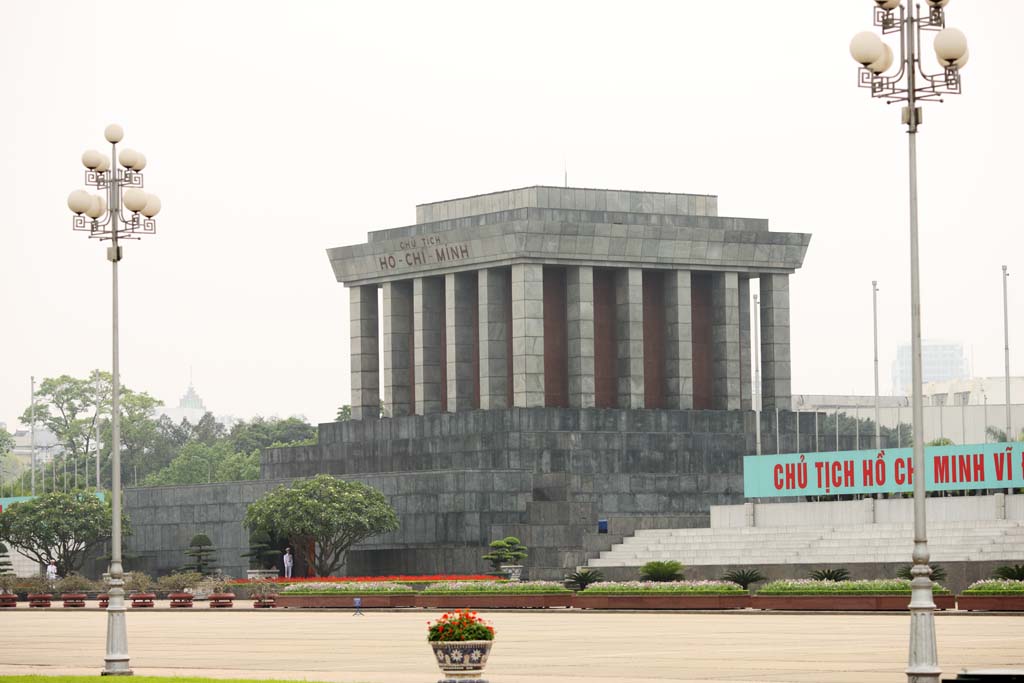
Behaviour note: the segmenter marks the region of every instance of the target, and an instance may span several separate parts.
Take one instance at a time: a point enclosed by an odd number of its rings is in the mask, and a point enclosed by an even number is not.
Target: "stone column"
[[[594,291],[593,286],[593,268],[589,266],[567,268],[567,306],[569,403],[571,407],[580,408],[594,407],[595,401]]]
[[[351,413],[352,419],[378,418],[380,396],[378,314],[377,285],[367,285],[349,288],[350,310],[350,345]]]
[[[712,334],[714,359],[713,364],[713,406],[719,410],[738,410],[740,406],[740,337],[739,292],[738,272],[715,272],[712,279]]]
[[[690,271],[680,270],[666,272],[664,281],[666,314],[666,380],[667,384],[666,397],[666,406],[675,409],[689,410],[693,408],[692,302]]]
[[[476,384],[475,365],[475,338],[476,332],[473,328],[477,311],[477,275],[474,271],[445,274],[445,309],[447,357],[447,411],[452,412],[474,409]]]
[[[545,406],[544,357],[543,270],[543,265],[527,263],[512,265],[511,285],[513,350],[513,369],[514,403],[515,407],[541,407]]]
[[[415,414],[420,415],[441,412],[441,392],[442,372],[441,368],[444,318],[444,279],[437,277],[416,277],[413,282],[414,357],[415,371]]]
[[[751,312],[750,279],[742,274],[739,279],[739,315],[740,329],[739,333],[740,355],[740,409],[745,410],[752,410],[753,405],[752,398],[752,374],[751,355]]]
[[[411,415],[413,411],[412,398],[413,387],[412,380],[412,347],[413,341],[412,316],[413,287],[411,281],[385,282],[383,288],[383,379],[385,395],[384,415],[389,418]]]
[[[635,268],[616,270],[615,277],[616,299],[616,312],[618,387],[618,404],[620,408],[644,408],[643,321],[643,297],[642,270]]]
[[[508,363],[512,361],[508,356],[508,340],[511,332],[508,328],[508,278],[506,269],[493,269],[478,270],[478,308],[480,392],[480,408],[486,410],[508,408]]]
[[[763,408],[767,410],[771,409],[790,410],[792,406],[791,388],[789,275],[785,274],[761,274],[760,280],[762,387]]]

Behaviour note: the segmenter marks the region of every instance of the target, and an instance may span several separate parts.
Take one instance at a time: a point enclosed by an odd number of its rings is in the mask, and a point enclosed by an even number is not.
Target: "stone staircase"
[[[868,563],[907,563],[912,546],[913,526],[907,523],[826,526],[659,529],[640,530],[588,561],[587,566],[599,568],[638,567],[651,560],[676,560],[688,567],[755,565],[826,565]],[[1015,520],[988,520],[982,521],[939,521],[928,523],[929,547],[933,562],[1024,561],[1024,522]]]

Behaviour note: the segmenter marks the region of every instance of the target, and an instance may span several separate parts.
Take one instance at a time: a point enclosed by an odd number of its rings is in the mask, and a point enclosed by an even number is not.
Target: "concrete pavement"
[[[582,612],[576,610],[525,610],[484,613],[499,633],[486,674],[491,683],[581,683],[588,681],[635,683],[756,681],[807,683],[868,683],[904,680],[909,616],[886,614],[789,614],[748,612],[715,614]],[[347,683],[431,683],[440,677],[425,640],[426,621],[439,615],[433,611],[368,612],[363,618],[339,611],[137,611],[127,614],[132,665],[138,674],[287,679]],[[102,666],[106,617],[101,611],[23,610],[0,612],[0,671],[12,674],[37,673],[95,674]],[[937,615],[940,663],[949,677],[964,667],[1023,667],[1021,616]]]

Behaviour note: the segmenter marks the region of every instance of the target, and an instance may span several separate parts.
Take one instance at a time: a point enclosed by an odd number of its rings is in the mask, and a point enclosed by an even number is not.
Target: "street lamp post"
[[[759,324],[760,318],[759,295],[754,293],[753,298],[754,321],[753,325],[754,333],[754,376],[753,399],[756,427],[755,433],[756,437],[756,454],[760,456],[762,452],[761,421],[761,406],[760,355]]]
[[[107,258],[112,264],[112,376],[111,421],[112,503],[112,544],[105,662],[102,675],[132,675],[128,653],[122,566],[119,377],[118,290],[118,264],[123,255],[119,240],[138,239],[143,235],[155,233],[156,223],[153,218],[160,210],[160,199],[141,190],[144,185],[141,172],[146,164],[145,156],[131,149],[125,148],[119,151],[117,146],[123,137],[123,129],[115,123],[105,129],[105,138],[111,145],[111,158],[95,150],[87,150],[82,156],[82,163],[86,168],[85,183],[102,191],[94,196],[82,190],[75,190],[69,195],[67,203],[74,215],[73,230],[89,232],[89,237],[112,242],[107,251]],[[130,214],[123,213],[122,205]]]
[[[1011,425],[1011,406],[1009,350],[1008,323],[1008,308],[1007,283],[1009,275],[1007,265],[1002,266],[1003,277],[1004,333],[1005,380],[1006,422],[1006,437],[1007,441],[1014,441],[1014,436]]]
[[[31,392],[30,417],[31,421],[30,428],[30,450],[31,454],[30,458],[31,474],[31,495],[35,497],[36,489],[35,481],[36,477],[36,453],[35,430],[35,388],[34,375],[30,377],[31,386]],[[45,477],[43,477],[44,482],[45,484]]]
[[[927,0],[927,11],[924,15],[912,2],[904,6],[901,0],[875,0],[874,25],[880,28],[883,35],[899,34],[899,57],[897,61],[893,51],[876,33],[868,31],[857,34],[850,43],[851,56],[861,65],[858,75],[858,86],[870,89],[872,96],[890,103],[906,102],[902,112],[902,123],[908,126],[909,154],[909,178],[913,446],[914,468],[918,475],[914,480],[914,540],[910,611],[911,625],[907,678],[910,683],[938,683],[941,672],[938,663],[934,618],[934,602],[927,544],[924,464],[921,336],[916,149],[916,135],[922,120],[922,111],[917,102],[942,101],[943,96],[961,93],[960,69],[967,63],[969,55],[965,36],[960,30],[945,27],[945,7],[950,0]],[[919,48],[923,31],[938,31],[933,44],[942,71],[933,74],[925,71],[920,59]],[[896,72],[886,75],[894,65]]]
[[[877,281],[872,281],[873,297],[873,334],[874,356],[874,397],[875,419],[875,449],[881,449],[880,428],[879,377],[878,340],[877,292],[878,293]]]

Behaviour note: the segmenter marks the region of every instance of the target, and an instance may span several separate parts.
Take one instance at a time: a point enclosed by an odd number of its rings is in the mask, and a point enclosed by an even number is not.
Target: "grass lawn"
[[[128,677],[122,679],[134,683],[297,683],[294,681],[288,681],[261,679],[220,679],[193,677],[136,676]],[[96,683],[100,676],[62,676],[26,675],[24,676],[0,676],[0,683]],[[119,678],[106,678],[103,680],[122,680]]]

